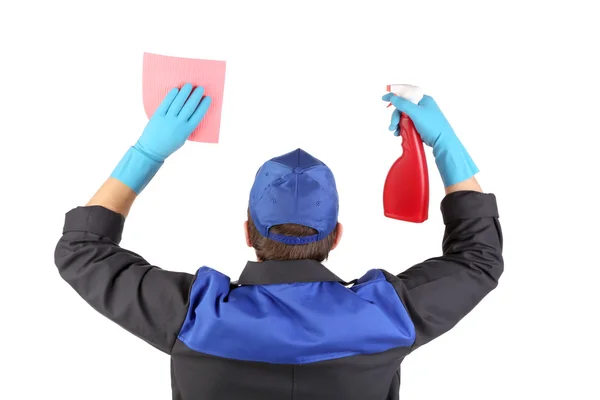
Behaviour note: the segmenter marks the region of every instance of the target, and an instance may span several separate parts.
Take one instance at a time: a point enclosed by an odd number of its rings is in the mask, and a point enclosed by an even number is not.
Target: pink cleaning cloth
[[[170,90],[174,87],[180,88],[186,83],[191,83],[194,87],[201,86],[205,89],[204,96],[211,96],[211,104],[205,116],[197,128],[193,131],[188,140],[197,142],[218,143],[219,136],[225,77],[225,61],[207,60],[175,57],[144,53],[143,64],[143,102],[146,115],[149,119]]]

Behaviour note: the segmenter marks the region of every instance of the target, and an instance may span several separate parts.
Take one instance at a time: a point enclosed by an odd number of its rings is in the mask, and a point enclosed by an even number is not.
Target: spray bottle
[[[422,223],[428,219],[429,197],[429,185],[427,163],[422,140],[412,121],[406,114],[402,113],[400,118],[399,129],[402,140],[403,153],[394,163],[390,169],[385,181],[383,195],[384,215],[389,218],[417,223]],[[419,87],[405,84],[387,85],[387,90],[416,104],[423,98],[423,92]]]

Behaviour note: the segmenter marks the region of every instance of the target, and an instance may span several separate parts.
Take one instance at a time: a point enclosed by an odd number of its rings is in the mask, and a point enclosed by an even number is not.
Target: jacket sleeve
[[[415,340],[411,351],[442,335],[453,327],[465,316],[489,293],[496,288],[504,267],[502,253],[503,241],[495,195],[469,191],[462,191],[449,194],[442,200],[441,207],[445,229],[442,245],[443,256],[428,259],[395,276],[383,270],[388,281],[393,284],[415,327]]]
[[[100,206],[72,208],[66,215],[62,236],[55,249],[55,263],[63,279],[88,303],[97,311],[131,333],[137,336],[163,352],[170,353],[187,312],[188,295],[194,279],[193,275],[185,273],[167,271],[149,264],[144,258],[119,246],[125,218],[121,215]]]

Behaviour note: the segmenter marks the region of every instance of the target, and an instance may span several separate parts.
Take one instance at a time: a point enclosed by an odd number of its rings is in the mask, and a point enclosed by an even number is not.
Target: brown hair
[[[248,227],[249,235],[252,246],[255,250],[258,259],[263,261],[272,260],[288,260],[311,259],[321,262],[327,259],[330,252],[335,242],[337,232],[337,228],[325,238],[319,241],[311,243],[299,245],[290,245],[269,239],[261,235],[254,223],[248,211]],[[302,237],[309,236],[319,233],[314,229],[306,226],[295,224],[284,224],[271,227],[270,232],[281,235]]]

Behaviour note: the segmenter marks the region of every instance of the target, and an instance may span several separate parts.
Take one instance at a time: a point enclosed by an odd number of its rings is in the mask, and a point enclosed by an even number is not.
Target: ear
[[[343,232],[343,228],[342,224],[338,222],[336,228],[336,235],[335,240],[331,249],[331,250],[335,249],[338,245],[342,237]]]
[[[246,243],[248,247],[252,247],[248,226],[248,221],[245,221],[244,224],[244,231],[245,235]]]

